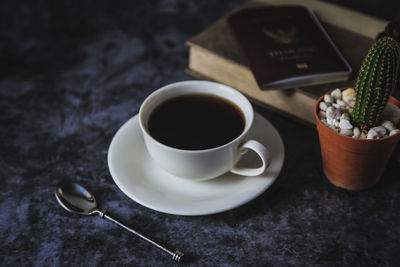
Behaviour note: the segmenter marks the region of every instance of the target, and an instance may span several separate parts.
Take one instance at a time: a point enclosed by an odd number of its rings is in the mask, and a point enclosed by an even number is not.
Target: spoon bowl
[[[91,215],[98,211],[96,199],[92,193],[82,186],[78,184],[65,181],[61,181],[56,187],[55,195],[57,200],[62,207],[68,211],[73,213],[77,213],[83,215]]]

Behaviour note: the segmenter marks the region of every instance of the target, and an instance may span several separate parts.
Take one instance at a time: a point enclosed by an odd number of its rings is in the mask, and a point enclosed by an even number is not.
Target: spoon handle
[[[127,226],[115,219],[108,215],[105,210],[99,212],[99,214],[101,218],[106,219],[123,228],[141,238],[160,249],[167,253],[171,255],[174,261],[179,262],[180,262],[182,258],[185,254],[183,253],[177,249],[173,252],[165,247],[156,242],[137,231]]]

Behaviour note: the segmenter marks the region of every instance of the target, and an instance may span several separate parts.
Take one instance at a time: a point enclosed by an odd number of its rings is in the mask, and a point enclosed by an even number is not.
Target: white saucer
[[[198,182],[190,181],[172,175],[157,166],[150,157],[146,150],[140,129],[137,115],[128,120],[116,133],[110,145],[108,153],[108,164],[110,172],[117,186],[131,199],[144,206],[157,211],[178,215],[203,215],[221,212],[243,205],[263,193],[277,178],[282,168],[284,160],[284,146],[280,135],[270,122],[258,114],[255,115],[253,127],[250,132],[250,138],[261,142],[270,150],[272,157],[271,163],[266,172],[258,177],[247,177],[235,175],[229,172],[217,178],[211,180]],[[253,161],[252,154],[248,153],[248,163]]]

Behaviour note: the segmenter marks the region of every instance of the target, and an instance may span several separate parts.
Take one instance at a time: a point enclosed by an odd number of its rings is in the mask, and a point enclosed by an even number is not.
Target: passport
[[[227,20],[235,38],[238,42],[248,62],[249,66],[260,89],[265,90],[293,88],[348,80],[352,72],[352,68],[336,46],[316,16],[309,8],[302,6],[269,6],[241,10],[229,16]]]

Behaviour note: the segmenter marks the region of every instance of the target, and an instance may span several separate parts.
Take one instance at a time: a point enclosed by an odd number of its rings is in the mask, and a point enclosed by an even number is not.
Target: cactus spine
[[[356,100],[352,116],[353,123],[362,129],[368,129],[375,126],[380,122],[383,109],[385,108],[392,91],[397,85],[399,73],[399,62],[400,48],[398,43],[392,37],[385,37],[380,39],[372,46],[363,62],[356,84]]]

